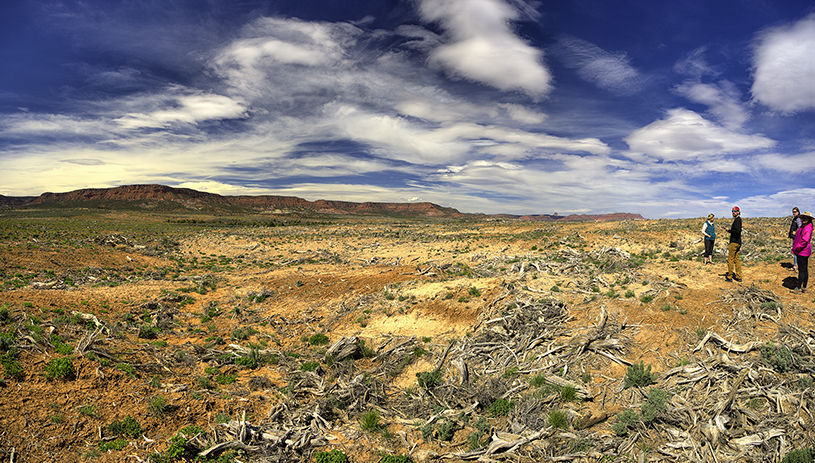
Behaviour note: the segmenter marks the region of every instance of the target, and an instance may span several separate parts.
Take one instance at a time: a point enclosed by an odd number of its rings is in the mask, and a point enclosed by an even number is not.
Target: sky
[[[360,202],[430,202],[472,213],[545,214],[641,213],[645,218],[729,217],[732,205],[740,206],[744,217],[782,217],[794,207],[815,212],[815,4],[807,0],[558,0],[554,1],[494,0],[3,0],[0,4],[0,195],[19,196],[136,184],[160,184],[228,195],[279,195]]]

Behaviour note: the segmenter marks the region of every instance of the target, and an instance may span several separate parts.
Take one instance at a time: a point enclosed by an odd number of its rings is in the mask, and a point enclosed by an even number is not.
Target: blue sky
[[[787,216],[792,206],[815,211],[815,5],[807,1],[701,0],[697,1],[589,0],[528,2],[521,0],[282,0],[138,0],[28,1],[4,0],[0,5],[0,195],[17,196],[152,182],[228,195],[287,194],[308,199],[392,202],[428,201],[468,212],[529,214],[633,212],[652,218],[727,216],[732,205],[740,205],[744,216]]]

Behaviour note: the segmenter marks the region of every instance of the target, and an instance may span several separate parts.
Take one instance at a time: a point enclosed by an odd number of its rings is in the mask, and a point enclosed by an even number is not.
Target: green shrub
[[[210,389],[214,386],[213,385],[209,377],[207,376],[198,376],[196,380],[198,387],[202,389]]]
[[[319,366],[319,362],[315,361],[309,361],[302,364],[301,363],[300,370],[303,371],[312,372],[316,370]]]
[[[538,374],[531,378],[529,382],[530,385],[536,387],[541,387],[545,385],[546,383],[546,379],[545,375],[541,374]]]
[[[132,416],[128,415],[121,421],[115,421],[109,424],[106,428],[107,433],[117,436],[127,436],[133,438],[138,438],[143,433],[140,425]]]
[[[200,434],[204,432],[204,428],[198,425],[193,424],[180,428],[178,432],[186,436],[194,436]]]
[[[642,361],[638,364],[634,364],[628,367],[625,379],[624,388],[628,388],[632,386],[643,387],[650,385],[656,380],[656,376],[651,374],[651,365],[645,366]]]
[[[644,304],[648,303],[654,300],[655,296],[652,294],[644,294],[640,296],[640,302]]]
[[[73,348],[69,345],[62,342],[55,342],[54,345],[55,350],[58,354],[65,355],[69,355],[73,353]]]
[[[616,434],[621,437],[627,435],[629,427],[631,427],[639,420],[639,416],[634,410],[628,409],[617,415],[617,421],[612,427]]]
[[[445,420],[438,424],[436,428],[437,438],[442,441],[451,441],[458,427],[455,422],[449,420]]]
[[[647,424],[653,421],[662,413],[667,409],[667,401],[669,394],[665,391],[659,388],[651,388],[648,393],[647,401],[641,405],[642,421]]]
[[[504,375],[503,373],[503,378],[508,379],[518,375],[519,369],[516,365],[505,370]]]
[[[405,455],[384,455],[379,463],[413,463],[413,460],[409,456]]]
[[[779,373],[785,373],[793,370],[794,366],[798,362],[796,357],[789,348],[783,345],[777,346],[770,342],[759,348],[763,359]]]
[[[129,444],[126,440],[119,438],[115,439],[115,440],[107,442],[99,442],[98,449],[102,452],[107,452],[110,450],[121,450]]]
[[[349,461],[348,457],[342,450],[334,449],[330,451],[319,451],[314,454],[316,463],[348,463]]]
[[[46,379],[51,380],[56,379],[67,380],[75,378],[75,368],[70,357],[64,357],[62,358],[52,358],[44,367]]]
[[[359,422],[362,429],[369,432],[380,432],[382,429],[382,425],[380,422],[380,417],[379,412],[375,409],[373,409],[361,415]]]
[[[96,412],[95,406],[91,404],[85,404],[83,405],[78,407],[78,411],[81,415],[91,417],[96,417],[98,416]]]
[[[221,385],[225,385],[235,383],[237,379],[237,375],[224,374],[220,374],[215,377],[215,381],[219,384]]]
[[[8,351],[14,347],[16,343],[15,337],[10,333],[0,333],[0,351]]]
[[[567,417],[565,412],[561,410],[551,410],[548,415],[548,421],[550,426],[556,429],[568,429],[568,422]]]
[[[319,333],[312,335],[308,340],[309,344],[314,345],[325,345],[329,343],[329,339],[326,335],[321,333]]]
[[[442,384],[442,373],[440,369],[435,369],[437,370],[422,372],[417,372],[416,375],[419,386],[427,389],[431,389]]]
[[[262,357],[260,354],[258,349],[252,348],[248,354],[234,359],[234,364],[246,367],[252,369],[258,368],[262,363]]]
[[[150,413],[157,417],[163,416],[169,409],[169,405],[166,398],[162,395],[157,395],[152,397],[148,403],[148,409]]]
[[[497,399],[490,405],[489,412],[491,416],[495,417],[504,416],[508,415],[510,411],[515,407],[515,403],[507,399]]]
[[[122,362],[116,364],[115,367],[116,368],[124,372],[130,377],[135,377],[135,369],[132,365],[127,363]]]
[[[575,388],[571,386],[563,386],[561,389],[561,399],[565,402],[569,402],[578,401],[577,392]]]
[[[146,325],[144,325],[139,328],[138,338],[149,339],[156,339],[161,330],[158,327]]]
[[[815,449],[808,447],[791,451],[782,459],[781,463],[813,463],[815,460]]]
[[[16,358],[16,352],[13,350],[12,350],[0,356],[0,364],[2,364],[4,371],[4,378],[12,378],[20,382],[24,377],[25,370]]]

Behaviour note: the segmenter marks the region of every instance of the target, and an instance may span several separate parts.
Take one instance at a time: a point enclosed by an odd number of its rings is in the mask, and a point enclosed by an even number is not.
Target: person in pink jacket
[[[808,259],[812,251],[813,217],[810,212],[805,212],[798,215],[802,221],[802,225],[796,232],[793,243],[792,252],[797,257],[798,265],[798,285],[793,291],[805,293],[808,281]]]

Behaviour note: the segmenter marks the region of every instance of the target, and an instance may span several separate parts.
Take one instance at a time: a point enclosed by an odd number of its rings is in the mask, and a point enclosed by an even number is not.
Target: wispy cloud
[[[531,45],[516,35],[510,26],[511,21],[519,19],[519,10],[502,0],[418,0],[419,10],[425,21],[439,23],[446,32],[445,41],[430,52],[429,61],[452,76],[482,83],[504,91],[518,90],[536,98],[544,96],[552,90],[552,79],[550,71],[543,65],[543,51]]]
[[[731,82],[723,81],[717,84],[703,83],[696,81],[686,81],[676,87],[676,91],[692,101],[710,106],[710,113],[720,120],[724,126],[730,129],[739,129],[750,117],[744,105],[740,100],[740,93]]]
[[[632,95],[640,91],[646,79],[630,64],[630,58],[623,52],[611,53],[589,42],[572,37],[560,39],[555,49],[555,53],[564,63],[568,67],[577,69],[580,77],[584,80],[592,83],[603,89],[616,94],[625,95]]]
[[[815,34],[815,14],[812,14],[795,23],[769,29],[758,34],[754,47],[753,61],[754,71],[754,81],[751,89],[755,100],[774,110],[789,112],[815,109]]]
[[[677,73],[697,78],[697,79],[707,75],[716,76],[720,74],[718,70],[709,64],[705,56],[708,51],[708,46],[702,46],[692,51],[676,62],[673,69]]]

